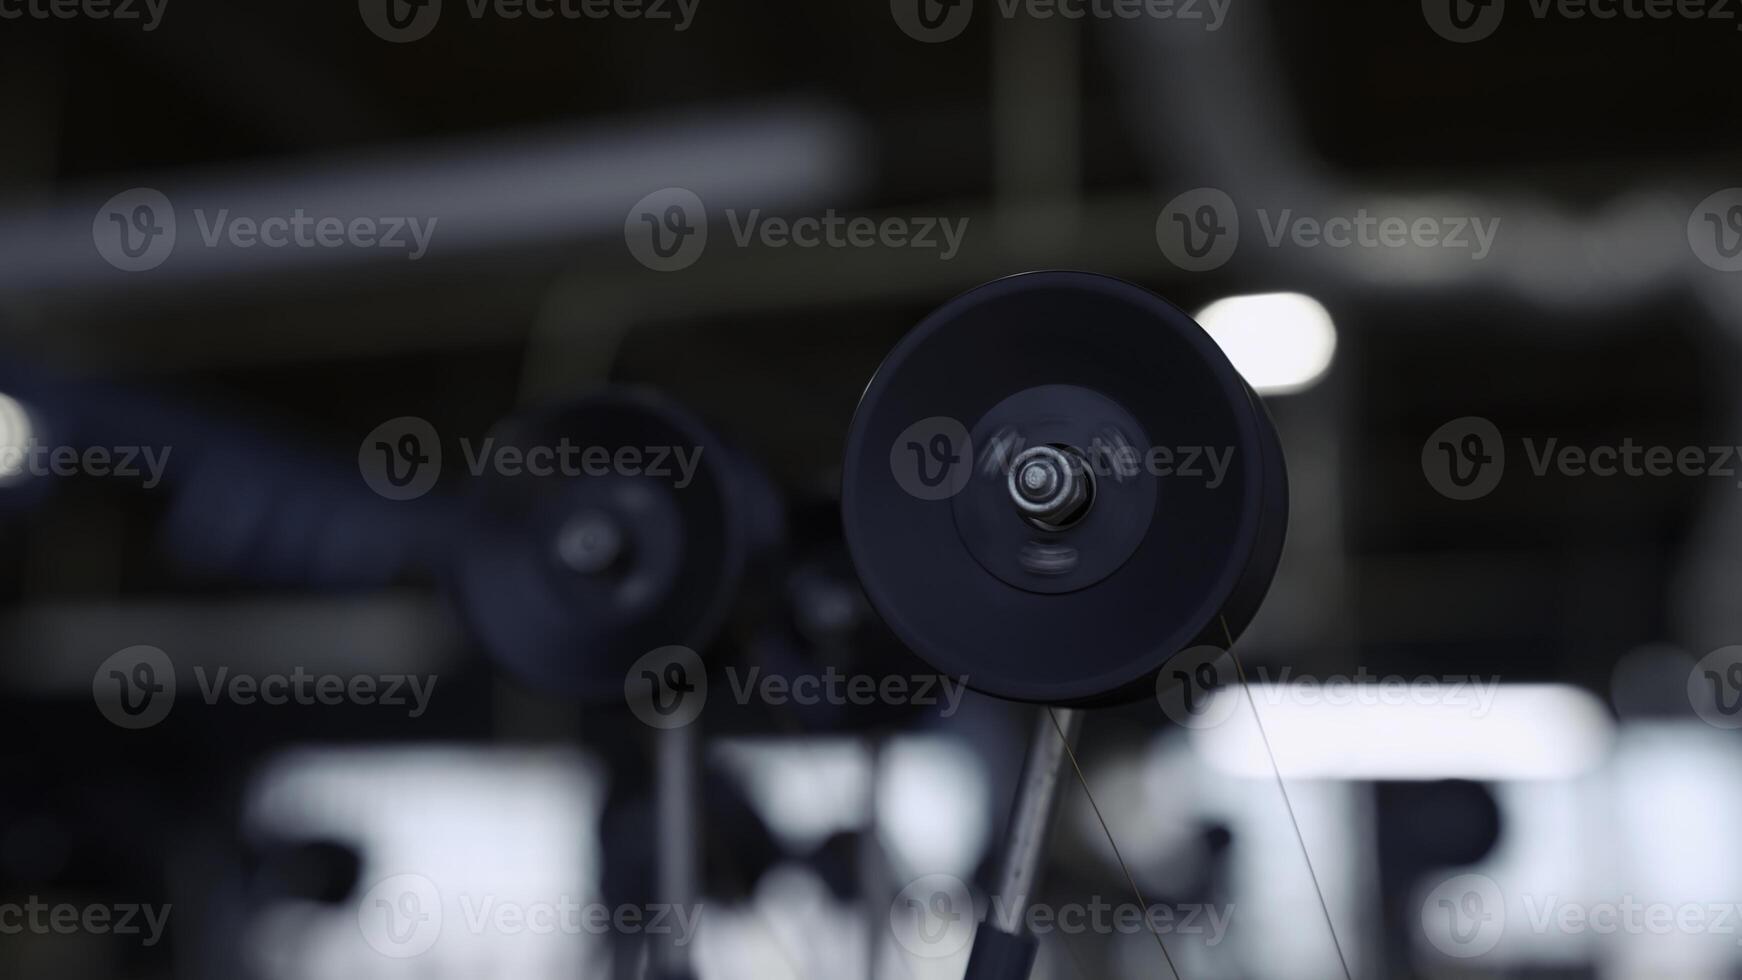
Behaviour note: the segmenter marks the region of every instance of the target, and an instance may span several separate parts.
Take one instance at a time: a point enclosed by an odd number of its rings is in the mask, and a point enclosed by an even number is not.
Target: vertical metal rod
[[[1079,709],[1040,708],[1011,815],[1004,859],[991,909],[991,923],[999,932],[1020,936],[1027,911],[1037,893],[1046,851],[1046,845],[1067,763],[1066,745],[1075,743],[1083,715]]]
[[[868,765],[868,783],[862,833],[857,856],[861,892],[865,896],[866,934],[866,961],[863,980],[879,980],[884,974],[882,968],[883,956],[889,938],[887,909],[897,890],[890,885],[889,863],[881,844],[878,808],[884,757],[882,736],[868,733],[863,739]]]
[[[676,909],[693,909],[698,902],[700,854],[698,814],[699,798],[698,723],[657,732],[656,780],[658,901]],[[687,947],[678,945],[676,933],[668,937],[657,937],[653,948],[654,976],[661,980],[674,980],[693,976]]]

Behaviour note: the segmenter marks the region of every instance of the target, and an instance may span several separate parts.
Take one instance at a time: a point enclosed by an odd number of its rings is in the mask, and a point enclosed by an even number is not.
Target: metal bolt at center
[[[1013,462],[1008,477],[1009,496],[1026,519],[1052,531],[1079,517],[1088,498],[1087,477],[1078,461],[1065,451],[1053,446],[1035,446],[1021,452]]]

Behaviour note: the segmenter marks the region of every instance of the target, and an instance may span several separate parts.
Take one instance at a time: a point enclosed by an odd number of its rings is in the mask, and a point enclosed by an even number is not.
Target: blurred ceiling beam
[[[195,211],[211,225],[224,210],[228,217],[260,219],[301,213],[313,217],[416,219],[435,224],[428,241],[446,257],[622,236],[626,214],[646,193],[673,186],[691,189],[713,210],[728,207],[772,209],[824,199],[844,200],[865,181],[859,122],[837,108],[808,101],[749,107],[712,107],[663,116],[437,141],[321,160],[284,160],[237,169],[135,175],[59,196],[60,203],[0,212],[0,294],[105,302],[165,289],[201,288],[218,279],[244,277],[250,284],[293,272],[405,265],[406,252],[367,248],[239,247],[222,237],[208,245]],[[106,200],[130,187],[151,187],[167,196],[178,220],[173,250],[158,268],[129,274],[110,266],[96,250],[91,227]]]
[[[954,259],[943,261],[935,250],[895,248],[857,250],[849,262],[839,249],[738,247],[716,213],[705,253],[695,265],[676,273],[655,273],[634,262],[617,228],[611,240],[555,252],[525,251],[513,262],[479,270],[479,262],[431,259],[395,278],[395,292],[322,280],[320,291],[297,290],[291,279],[265,304],[262,284],[241,294],[216,290],[162,298],[162,318],[149,321],[63,317],[31,339],[49,359],[76,348],[81,366],[93,370],[104,364],[133,373],[239,364],[282,363],[521,342],[535,320],[540,343],[596,349],[615,341],[584,336],[597,328],[618,332],[626,325],[685,318],[784,313],[852,304],[874,309],[926,303],[1028,267],[1077,267],[1152,283],[1168,270],[1154,245],[1154,198],[1141,192],[1085,197],[1074,211],[1080,220],[1038,249],[1033,243],[1006,240],[997,233],[1002,212],[979,200],[936,201],[899,209],[850,212],[875,220],[932,216],[967,222],[966,241]],[[252,331],[238,331],[224,314],[229,301],[245,309]],[[542,262],[550,267],[540,280],[527,278]],[[355,329],[360,309],[372,330]],[[331,315],[336,307],[351,314],[343,319]],[[776,213],[803,212],[795,206]]]
[[[1275,37],[1263,2],[1253,2],[1213,33],[1153,17],[1105,26],[1098,37],[1118,78],[1131,131],[1146,155],[1160,202],[1197,187],[1215,187],[1231,197],[1240,213],[1240,271],[1272,279],[1272,286],[1323,295],[1338,291],[1407,294],[1426,300],[1479,289],[1568,313],[1607,307],[1724,278],[1701,264],[1689,247],[1685,229],[1692,209],[1712,191],[1736,182],[1719,171],[1668,173],[1614,193],[1594,208],[1566,206],[1527,185],[1355,184],[1306,153],[1298,122],[1287,111],[1293,100],[1271,46]],[[1467,249],[1424,247],[1393,248],[1267,247],[1256,210],[1318,217],[1354,215],[1363,208],[1373,215],[1406,217],[1477,217],[1501,222],[1491,253],[1475,262]],[[1564,315],[1537,320],[1544,328],[1569,328],[1577,319]]]
[[[70,601],[25,605],[0,618],[0,688],[35,697],[89,697],[96,667],[114,652],[141,643],[167,650],[186,683],[196,665],[210,672],[226,666],[234,672],[287,673],[299,667],[310,673],[368,674],[422,672],[457,668],[468,656],[466,642],[439,600],[412,591],[343,598],[229,598],[211,601]]]

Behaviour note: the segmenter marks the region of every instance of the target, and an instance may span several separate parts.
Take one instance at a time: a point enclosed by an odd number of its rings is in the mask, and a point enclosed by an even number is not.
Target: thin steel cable
[[[1131,889],[1144,913],[1144,918],[1162,953],[1174,980],[1180,980],[1180,976],[1152,919],[1148,914],[1149,907],[1116,843],[1109,827],[1091,791],[1068,739],[1051,707],[1045,708],[1073,769],[1097,820]]]
[[[1331,914],[1302,833],[1295,812],[1266,732],[1258,713],[1242,664],[1233,650],[1233,637],[1224,617],[1218,616],[1228,642],[1226,650],[1235,665],[1241,687],[1253,716],[1262,743],[1305,864],[1324,920],[1340,964],[1345,980],[1352,980],[1351,972],[1333,923]]]

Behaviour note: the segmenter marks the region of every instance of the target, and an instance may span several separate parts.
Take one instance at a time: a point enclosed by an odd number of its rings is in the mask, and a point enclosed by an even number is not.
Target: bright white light
[[[821,844],[832,834],[858,829],[866,823],[873,772],[870,755],[861,741],[846,739],[747,739],[720,739],[711,749],[714,756],[736,775],[772,832],[793,850],[807,851]]]
[[[14,482],[25,473],[25,453],[34,435],[34,427],[28,412],[21,403],[4,394],[0,394],[0,483]]]
[[[524,980],[548,980],[604,973],[573,965],[594,963],[609,953],[603,938],[584,929],[510,932],[490,925],[505,908],[523,910],[525,924],[533,921],[533,908],[571,901],[585,906],[602,901],[600,843],[595,836],[607,784],[601,763],[588,756],[562,749],[478,749],[433,744],[415,747],[313,747],[290,750],[267,762],[248,787],[243,806],[245,837],[293,841],[334,840],[354,845],[363,858],[357,887],[348,901],[332,906],[294,899],[269,902],[244,923],[241,939],[252,975],[274,980],[328,980],[335,977],[399,978],[500,976]],[[360,920],[375,884],[402,873],[422,876],[434,889],[435,944],[414,958],[386,958],[361,937]]]
[[[875,761],[862,742],[851,739],[723,739],[710,752],[736,775],[774,835],[796,852],[814,848],[836,833],[865,827],[875,797],[878,832],[893,861],[905,874],[934,873],[969,875],[984,854],[991,792],[974,751],[951,736],[913,735],[888,740]]]
[[[1597,697],[1577,687],[1555,684],[1492,685],[1476,679],[1459,688],[1442,682],[1435,688],[1395,687],[1374,683],[1356,685],[1252,684],[1250,706],[1245,688],[1224,689],[1215,696],[1238,698],[1240,702],[1220,726],[1191,731],[1192,748],[1211,766],[1234,775],[1273,779],[1270,757],[1252,716],[1255,707],[1279,773],[1284,779],[1407,780],[1514,780],[1571,778],[1604,762],[1613,736],[1611,717]]]
[[[1297,293],[1271,293],[1226,298],[1210,304],[1197,314],[1196,319],[1217,343],[1252,388],[1262,394],[1283,394],[1305,390],[1318,381],[1332,363],[1337,343],[1336,329],[1326,308],[1312,297]]]
[[[876,795],[879,835],[899,877],[945,872],[960,877],[970,876],[986,850],[991,802],[987,775],[974,751],[955,737],[941,735],[905,735],[888,741],[880,754],[879,788]]]

